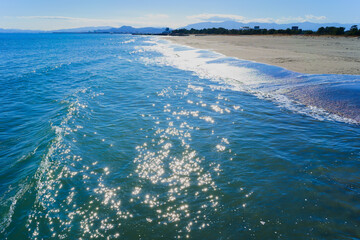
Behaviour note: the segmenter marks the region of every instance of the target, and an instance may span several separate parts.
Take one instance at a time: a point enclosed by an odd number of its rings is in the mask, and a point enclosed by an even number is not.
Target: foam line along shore
[[[356,37],[317,36],[242,36],[210,35],[189,35],[191,36],[167,37],[164,38],[176,43],[186,45],[197,48],[212,50],[223,54],[227,56],[278,66],[297,72],[315,74],[341,74],[360,75],[360,38]]]

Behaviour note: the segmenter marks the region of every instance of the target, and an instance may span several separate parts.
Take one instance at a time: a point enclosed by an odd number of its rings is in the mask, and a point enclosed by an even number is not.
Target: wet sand
[[[208,49],[231,57],[279,66],[294,71],[302,73],[319,74],[341,74],[360,75],[360,38],[353,38],[325,36],[318,37],[316,36],[253,36],[240,36],[212,35],[198,36],[192,35],[190,36],[170,36],[164,38],[178,44],[185,45],[201,49]]]

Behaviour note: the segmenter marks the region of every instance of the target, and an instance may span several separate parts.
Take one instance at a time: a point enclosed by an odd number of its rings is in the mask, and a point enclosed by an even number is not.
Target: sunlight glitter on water
[[[153,186],[146,189],[140,185],[134,187],[132,193],[134,196],[133,201],[139,201],[143,204],[155,209],[159,223],[166,224],[181,221],[182,225],[187,222],[186,231],[190,232],[194,228],[202,229],[209,226],[209,224],[204,224],[200,219],[206,219],[207,208],[212,208],[215,212],[219,204],[219,200],[218,187],[212,178],[213,174],[218,175],[221,170],[220,164],[209,164],[211,171],[205,170],[203,166],[207,160],[192,148],[192,133],[202,130],[197,126],[188,124],[185,119],[189,118],[203,120],[208,124],[212,124],[215,122],[211,116],[203,116],[202,111],[186,110],[185,106],[180,108],[164,102],[164,116],[158,120],[162,123],[152,135],[148,136],[149,140],[141,145],[137,146],[138,155],[134,161],[137,166],[135,171],[139,178],[149,181]],[[224,151],[229,142],[226,138],[222,138],[219,145],[215,146],[220,151]],[[210,107],[213,111],[221,114],[230,113],[230,111],[225,111],[219,105],[211,105]],[[185,91],[202,91],[202,87],[197,87],[193,85],[189,85]],[[207,111],[208,105],[201,101],[196,105]],[[186,101],[191,105],[195,104],[193,100]],[[167,89],[167,95],[171,94],[171,89]],[[163,97],[164,90],[158,96]],[[142,114],[143,118],[150,117]],[[149,188],[154,190],[147,192]],[[196,203],[201,200],[201,204]],[[192,208],[191,212],[187,209]],[[160,126],[169,126],[164,128]]]
[[[41,59],[28,59],[29,69],[1,69],[6,84],[0,86],[2,105],[0,119],[5,134],[1,134],[0,189],[0,239],[43,239],[47,237],[57,239],[149,239],[221,239],[308,238],[319,239],[326,235],[332,238],[353,238],[359,236],[358,199],[359,154],[358,149],[359,129],[354,125],[328,121],[326,110],[295,105],[281,92],[272,91],[285,82],[283,76],[292,78],[294,74],[281,72],[279,82],[272,83],[280,69],[227,58],[194,49],[190,50],[155,41],[149,42],[150,37],[119,35],[48,35],[20,36],[25,49]],[[357,80],[318,76],[305,76],[309,83]],[[38,47],[38,43],[48,47],[60,58],[53,58]],[[0,54],[0,62],[9,61]],[[288,84],[296,82],[293,78]],[[347,87],[340,92],[348,91]]]

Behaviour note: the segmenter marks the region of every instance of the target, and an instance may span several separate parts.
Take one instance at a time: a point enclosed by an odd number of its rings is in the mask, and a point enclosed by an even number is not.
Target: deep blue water
[[[360,91],[360,76],[340,75],[311,75],[295,73],[277,67],[229,58],[211,52],[173,45],[163,40],[151,37],[126,35],[46,34],[0,34],[0,239],[175,239],[360,239],[360,131],[359,127]]]

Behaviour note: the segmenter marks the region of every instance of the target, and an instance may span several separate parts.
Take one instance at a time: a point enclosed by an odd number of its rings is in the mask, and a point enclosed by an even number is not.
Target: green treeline
[[[193,28],[189,30],[185,29],[181,29],[173,30],[171,34],[173,35],[196,34],[218,34],[241,35],[250,35],[273,34],[277,34],[298,35],[302,34],[307,35],[315,34],[313,35],[330,35],[353,36],[360,36],[360,29],[358,29],[357,25],[353,25],[350,30],[346,31],[344,27],[320,27],[317,31],[307,30],[304,31],[301,29],[294,30],[289,28],[285,30],[281,29],[277,30],[273,29],[231,29],[231,30],[223,28],[212,28],[197,30]]]

